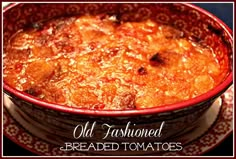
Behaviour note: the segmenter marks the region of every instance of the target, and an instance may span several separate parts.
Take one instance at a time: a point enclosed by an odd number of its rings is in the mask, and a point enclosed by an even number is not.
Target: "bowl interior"
[[[112,15],[119,15],[123,21],[141,21],[149,18],[156,22],[172,26],[184,32],[185,36],[205,46],[210,46],[214,51],[219,62],[222,67],[228,65],[230,66],[229,75],[231,75],[224,78],[228,80],[216,89],[210,93],[209,97],[215,96],[224,90],[232,81],[232,75],[232,38],[230,29],[217,18],[201,9],[188,4],[170,3],[154,3],[150,4],[144,3],[52,3],[20,3],[22,4],[12,5],[4,9],[3,20],[3,44],[6,44],[9,39],[14,33],[23,28],[27,27],[36,22],[49,19],[56,17],[89,14],[99,14],[104,13]],[[200,102],[204,99],[198,96],[198,99],[192,102],[192,104]],[[6,91],[11,91],[4,83]],[[185,106],[180,104],[178,108]],[[5,45],[3,45],[4,49]]]

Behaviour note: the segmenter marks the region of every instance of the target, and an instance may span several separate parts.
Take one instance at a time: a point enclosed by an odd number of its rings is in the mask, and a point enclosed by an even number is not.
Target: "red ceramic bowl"
[[[12,4],[4,9],[3,18],[3,42],[5,43],[15,32],[31,23],[41,20],[59,16],[92,13],[90,14],[109,13],[114,14],[118,12],[123,15],[123,19],[132,21],[150,18],[160,23],[171,25],[183,31],[189,37],[200,39],[202,43],[210,46],[215,52],[220,63],[225,63],[229,59],[231,68],[232,66],[232,32],[223,22],[213,15],[206,11],[193,5],[188,4],[172,3],[155,3],[151,4],[135,3],[124,4],[122,3],[83,3],[60,3],[56,4],[44,3],[24,3],[19,4]],[[45,139],[56,144],[60,144],[68,139],[73,139],[71,132],[78,123],[84,124],[88,121],[92,122],[97,120],[97,125],[107,123],[118,125],[123,129],[129,121],[136,124],[136,128],[151,128],[165,121],[165,125],[163,129],[163,135],[159,140],[163,140],[174,135],[191,126],[193,127],[199,116],[202,116],[215,100],[218,97],[232,84],[232,69],[231,69],[223,81],[213,89],[204,94],[192,99],[178,103],[169,105],[165,105],[147,109],[114,111],[110,110],[93,110],[69,107],[45,102],[17,90],[4,83],[4,92],[8,94],[13,103],[17,106],[19,110],[27,116],[35,127],[31,128],[42,128],[47,135],[56,137],[54,129],[65,129],[62,131],[58,131],[56,135],[60,140],[56,141],[44,136]],[[100,141],[103,130],[97,126],[97,135],[93,140]],[[121,140],[119,139],[110,139],[113,140]],[[142,139],[146,141],[147,139]]]

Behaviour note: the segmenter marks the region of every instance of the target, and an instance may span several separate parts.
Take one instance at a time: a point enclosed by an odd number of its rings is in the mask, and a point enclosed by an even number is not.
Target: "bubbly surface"
[[[163,105],[176,103],[193,98],[210,90],[221,82],[226,75],[228,69],[220,66],[211,48],[203,46],[186,38],[182,32],[166,25],[161,25],[150,20],[139,22],[125,22],[119,21],[113,16],[102,15],[92,16],[88,15],[86,16],[78,16],[55,19],[46,22],[36,23],[29,29],[19,31],[10,39],[4,50],[4,82],[15,88],[48,102],[56,103],[69,106],[92,109],[107,109],[116,110],[148,108]]]

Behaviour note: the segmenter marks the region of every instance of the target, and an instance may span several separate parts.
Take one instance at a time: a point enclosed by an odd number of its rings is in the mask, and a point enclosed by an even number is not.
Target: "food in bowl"
[[[153,23],[157,26],[165,26],[168,31],[175,34],[169,34],[161,40],[170,40],[178,44],[177,40],[188,41],[191,45],[195,45],[199,48],[211,51],[216,61],[216,65],[220,67],[223,76],[218,79],[219,84],[211,90],[196,96],[191,99],[168,105],[154,104],[150,103],[142,107],[135,106],[135,108],[119,107],[109,108],[106,104],[103,108],[97,106],[95,109],[93,105],[69,105],[55,101],[51,103],[41,96],[37,96],[38,91],[30,87],[24,90],[15,86],[4,78],[4,92],[9,95],[11,102],[11,108],[7,107],[5,100],[4,103],[5,107],[11,114],[25,129],[48,142],[61,146],[66,142],[75,141],[72,132],[76,126],[96,122],[95,132],[93,138],[86,138],[85,141],[89,143],[94,142],[115,142],[120,143],[124,141],[130,143],[139,141],[140,142],[175,141],[174,138],[192,130],[198,125],[199,120],[206,112],[211,107],[215,107],[214,101],[229,87],[232,82],[232,33],[229,28],[218,19],[209,13],[192,5],[175,3],[154,3],[150,4],[142,3],[59,3],[55,4],[47,3],[18,3],[4,9],[3,18],[3,29],[4,55],[5,57],[10,45],[16,38],[18,34],[25,34],[39,32],[45,30],[46,32],[51,30],[46,29],[50,24],[57,21],[73,19],[85,18],[96,19],[103,15],[102,19],[111,23],[115,30],[125,23],[137,24],[133,29],[140,30],[139,24],[144,26],[149,22]],[[132,71],[138,75],[144,83],[150,73],[146,66],[156,70],[156,75],[165,69],[167,71],[164,77],[171,77],[169,73],[172,67],[171,63],[176,64],[176,60],[170,59],[168,55],[172,55],[165,50],[159,50],[149,51],[146,58],[147,62],[141,62],[142,66],[137,67]],[[103,123],[113,125],[117,128],[125,130],[128,122],[132,122],[132,128],[136,129],[153,129],[165,122],[162,131],[162,136],[159,138],[128,138],[112,137],[103,139],[104,135]],[[94,62],[83,63],[76,60],[74,65],[90,68],[93,64],[100,65],[105,59],[102,55],[106,55],[108,48],[104,47],[104,51],[99,51],[98,47],[94,47],[101,59]],[[142,151],[117,151],[117,155],[128,155],[149,154],[153,155],[154,152]],[[131,35],[129,39],[123,42],[139,42],[141,38],[146,39],[148,36],[138,36],[134,38]],[[105,43],[100,33],[93,35],[93,39],[101,43]],[[163,83],[152,81],[154,87],[149,86],[139,88],[148,88],[152,91]],[[143,50],[152,45],[146,45],[145,40],[135,46]],[[114,152],[104,152],[89,152],[87,154],[114,155]],[[42,50],[56,41],[55,35],[49,37],[54,40],[43,45],[45,47],[38,47]],[[154,48],[161,47],[169,47],[172,45],[164,43],[156,43]],[[85,80],[96,83],[97,79],[91,77],[87,75]],[[154,62],[160,60],[159,56],[166,60],[165,63],[161,64]],[[86,47],[76,54],[84,53],[88,49],[92,48]],[[77,40],[73,33],[73,37],[66,39],[66,41]],[[163,91],[172,83],[170,82],[162,87]],[[87,89],[81,89],[91,93],[94,89],[89,88]],[[135,83],[131,81],[127,87],[131,88]],[[49,84],[44,86],[44,89],[53,84],[51,79]],[[118,69],[123,66],[117,64],[114,75]],[[66,25],[62,25],[56,29],[66,28]],[[194,66],[198,68],[197,61],[193,61]],[[108,37],[110,39],[119,33],[115,32],[115,34]],[[40,59],[46,59],[41,56],[45,54],[41,51]],[[174,59],[178,59],[175,55],[180,53],[178,52],[173,54]],[[182,85],[184,81],[178,82],[177,86]],[[132,70],[125,70],[127,75]],[[54,72],[47,77],[54,77]],[[139,35],[146,33],[133,32]],[[25,29],[33,25],[33,29]],[[134,58],[138,58],[139,54],[135,54]],[[86,72],[95,73],[91,69]],[[65,60],[69,63],[70,59],[69,57]],[[106,80],[100,81],[105,85]],[[81,46],[83,41],[75,47]],[[4,60],[4,67],[8,63]],[[83,84],[79,80],[76,84]],[[85,13],[91,16],[84,17]],[[139,53],[139,50],[134,50],[135,53]],[[55,88],[55,97],[58,95]],[[190,77],[185,77],[185,82]],[[63,83],[58,82],[58,86],[64,83],[61,81]],[[101,31],[97,27],[95,31]],[[65,49],[63,45],[59,49]],[[47,63],[50,67],[50,59]],[[161,98],[156,102],[163,101]],[[178,50],[177,46],[172,48]],[[224,71],[227,72],[223,78]],[[130,28],[126,31],[133,31]],[[192,48],[193,52],[197,48]],[[74,91],[79,90],[76,87]],[[85,33],[81,30],[81,34]],[[65,55],[70,56],[61,51]],[[61,65],[65,67],[69,65]],[[68,53],[73,53],[73,50]],[[62,59],[67,57],[62,56]],[[135,103],[137,98],[136,94]]]
[[[229,72],[229,62],[220,65],[216,56],[212,48],[202,44],[193,39],[185,36],[183,32],[171,26],[157,23],[150,19],[135,22],[122,20],[118,15],[98,14],[100,15],[90,15],[55,18],[46,21],[42,21],[35,23],[29,28],[16,32],[5,45],[4,54],[4,82],[12,87],[48,102],[60,104],[75,107],[91,109],[119,110],[147,108],[176,103],[190,99],[205,93],[221,83]]]

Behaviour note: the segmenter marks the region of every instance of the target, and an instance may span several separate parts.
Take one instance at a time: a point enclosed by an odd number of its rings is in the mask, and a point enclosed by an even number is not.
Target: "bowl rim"
[[[144,115],[149,115],[153,114],[164,113],[174,111],[191,107],[207,101],[219,95],[229,87],[233,82],[233,72],[231,68],[231,71],[225,79],[225,80],[211,90],[194,98],[189,99],[187,100],[172,104],[158,106],[150,108],[139,109],[131,110],[98,110],[82,108],[70,107],[65,105],[55,104],[57,103],[46,102],[28,94],[11,87],[3,81],[3,92],[13,95],[19,98],[25,102],[36,105],[39,107],[48,109],[63,113],[73,114],[86,115],[96,116],[115,117],[131,116]],[[192,4],[186,3],[178,3],[188,7],[191,9],[196,10],[212,19],[213,20],[222,27],[227,34],[230,38],[229,40],[232,46],[233,42],[232,31],[224,22],[211,13],[199,7]],[[22,3],[13,3],[8,5],[3,9],[3,13],[11,8]]]

